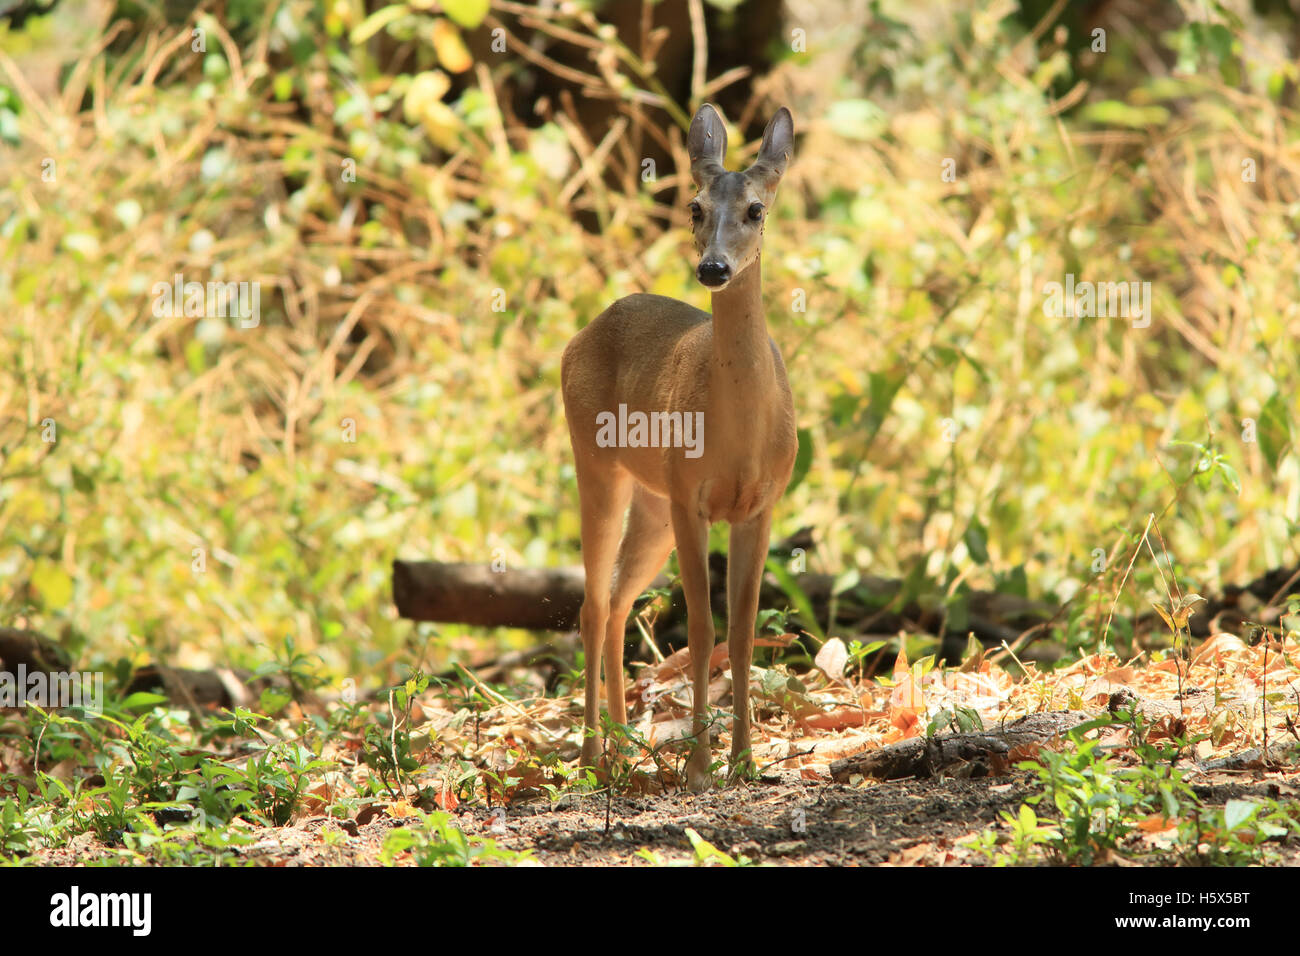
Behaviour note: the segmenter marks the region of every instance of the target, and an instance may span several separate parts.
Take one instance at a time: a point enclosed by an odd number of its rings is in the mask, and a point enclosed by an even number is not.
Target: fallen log
[[[994,776],[1004,773],[1018,761],[1029,758],[1040,748],[1074,728],[1094,719],[1096,715],[1080,711],[1060,711],[1028,715],[1017,720],[981,731],[937,734],[933,737],[914,738],[833,761],[830,768],[832,779],[845,783],[854,775],[886,780],[932,776],[943,773],[972,777]]]
[[[539,630],[571,630],[576,628],[585,580],[581,567],[521,568],[496,571],[487,565],[394,560],[392,572],[394,602],[402,618],[490,627],[512,627]],[[853,588],[834,595],[837,575],[805,573],[793,576],[825,629],[833,604],[836,628],[890,634],[909,623],[936,631],[942,618],[940,611],[923,609],[914,601],[900,608],[891,608],[902,592],[903,581],[864,574]],[[1016,639],[1023,627],[1048,619],[1052,612],[1051,606],[1005,594],[973,592],[967,629],[988,645]],[[726,556],[712,555],[710,562],[711,596],[714,610],[726,614]],[[771,574],[763,579],[759,603],[765,607],[786,607],[791,601]],[[679,592],[674,592],[673,608],[660,620],[665,629],[677,623],[685,608]],[[662,574],[652,585],[661,588],[670,583]]]
[[[487,627],[512,627],[536,630],[570,630],[575,627],[583,596],[584,573],[581,568],[569,567],[545,569],[523,568],[496,571],[485,565],[394,560],[392,577],[394,600],[400,615],[413,620],[468,624]]]
[[[14,671],[21,665],[29,672],[39,672],[51,673],[68,671],[71,667],[71,660],[66,650],[49,638],[37,632],[0,626],[0,669]]]
[[[271,683],[266,679],[254,681],[248,672],[225,669],[197,670],[150,664],[136,670],[124,690],[124,694],[161,691],[172,703],[198,710],[204,708],[231,708],[252,706],[258,692]]]

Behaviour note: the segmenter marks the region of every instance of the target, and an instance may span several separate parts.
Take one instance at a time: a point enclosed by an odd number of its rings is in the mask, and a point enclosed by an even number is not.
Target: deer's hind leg
[[[634,489],[626,529],[620,545],[615,565],[609,617],[605,634],[604,653],[608,708],[613,722],[626,724],[626,703],[624,691],[623,656],[627,618],[636,599],[652,581],[664,564],[674,545],[669,502],[638,484]]]
[[[584,600],[580,614],[580,631],[585,657],[584,735],[580,766],[594,767],[601,749],[599,722],[599,690],[603,641],[610,615],[611,576],[624,514],[631,496],[633,480],[621,467],[605,471],[582,467],[580,455],[577,476],[580,497],[582,554],[585,572]]]

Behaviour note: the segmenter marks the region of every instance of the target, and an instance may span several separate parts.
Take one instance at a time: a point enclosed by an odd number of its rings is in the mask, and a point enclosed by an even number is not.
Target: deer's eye
[[[689,206],[690,213],[693,221],[698,221],[702,215],[702,210],[699,203],[692,201]]]
[[[762,218],[763,210],[763,205],[758,202],[753,202],[748,209],[748,216],[750,220],[757,221]]]

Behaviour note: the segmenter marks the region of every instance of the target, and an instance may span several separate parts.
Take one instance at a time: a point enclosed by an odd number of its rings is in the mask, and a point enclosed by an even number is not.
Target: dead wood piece
[[[1094,714],[1078,711],[1060,711],[1029,715],[982,731],[939,734],[931,738],[915,738],[832,761],[830,770],[834,780],[845,783],[854,774],[885,780],[929,776],[958,769],[966,776],[986,776],[1004,772],[1016,751],[1036,749],[1074,728],[1095,718]]]
[[[1196,767],[1203,772],[1233,772],[1291,767],[1295,764],[1296,750],[1295,741],[1288,741],[1269,746],[1267,759],[1260,747],[1255,747],[1236,753],[1197,762]]]
[[[162,691],[174,704],[191,707],[219,707],[231,709],[237,706],[249,706],[254,700],[257,689],[249,686],[250,675],[246,672],[235,673],[227,669],[199,670],[166,667],[161,665],[149,665],[135,671],[125,693]]]
[[[487,565],[394,560],[393,565],[393,596],[400,615],[408,619],[493,627],[512,627],[536,630],[570,630],[576,627],[578,613],[583,598],[584,576],[582,569],[571,567],[544,569],[523,568],[495,571]]]
[[[488,565],[397,560],[393,562],[393,596],[400,615],[408,619],[542,630],[574,630],[583,597],[585,576],[582,567],[494,569]],[[898,596],[902,581],[863,574],[854,588],[832,597],[838,576],[810,572],[793,576],[823,624],[833,602],[838,625],[868,622],[882,632],[896,631],[905,620],[917,620],[924,615],[914,603],[902,608],[882,610]],[[1023,621],[1041,621],[1051,614],[1051,607],[1011,596],[976,592],[972,597],[972,628],[990,644],[1015,636]],[[724,555],[710,556],[711,593],[716,608],[726,611],[726,564]],[[790,600],[771,576],[763,580],[760,601],[763,606],[784,606]],[[674,600],[673,607],[660,620],[663,627],[671,627],[682,610],[682,601]],[[665,588],[670,581],[661,574],[652,585]]]
[[[71,659],[65,650],[49,638],[37,632],[0,626],[0,668],[14,672],[20,664],[29,672],[41,671],[47,673],[64,672],[71,668]]]

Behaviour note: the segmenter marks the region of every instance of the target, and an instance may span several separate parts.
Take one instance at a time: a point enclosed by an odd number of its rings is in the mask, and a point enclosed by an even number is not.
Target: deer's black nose
[[[697,276],[700,282],[707,287],[716,287],[725,284],[729,279],[731,275],[730,267],[723,261],[706,259],[700,262],[697,271]]]

